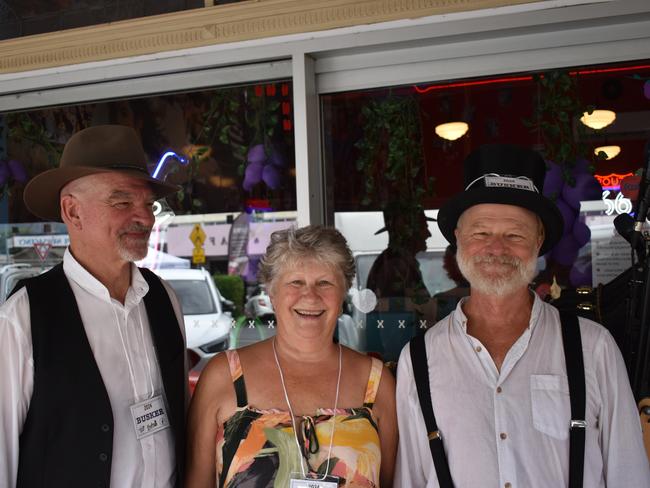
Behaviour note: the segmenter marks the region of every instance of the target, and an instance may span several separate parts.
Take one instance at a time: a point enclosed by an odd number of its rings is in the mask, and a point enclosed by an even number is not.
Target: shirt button
[[[503,392],[502,391],[502,389],[500,386],[496,388],[496,392],[499,393]]]
[[[504,440],[507,438],[507,434],[505,433],[501,433],[500,436],[501,439]]]
[[[108,458],[107,454],[103,453],[100,453],[99,456],[99,460],[103,462],[106,462]]]
[[[107,424],[102,424],[101,427],[102,432],[108,432],[110,429],[109,425]]]
[[[478,346],[475,348],[476,352],[481,352],[482,349],[481,346]]]

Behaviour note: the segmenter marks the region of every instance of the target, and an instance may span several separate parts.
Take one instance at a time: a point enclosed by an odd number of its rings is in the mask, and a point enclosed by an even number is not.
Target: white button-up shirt
[[[535,296],[529,326],[508,352],[499,371],[486,348],[475,338],[467,334],[467,319],[462,309],[463,300],[452,313],[425,334],[432,403],[456,488],[496,487],[509,488],[551,488],[566,487],[568,482],[570,400],[558,310]],[[587,397],[584,487],[650,488],[650,470],[642,441],[640,422],[622,357],[613,339],[607,330],[591,321],[580,319]],[[405,488],[430,488],[439,487],[415,385],[408,344],[401,353],[397,375],[397,408],[400,437],[395,486]]]
[[[107,288],[83,268],[67,249],[62,267],[74,294],[89,342],[109,397],[114,421],[111,486],[119,488],[173,488],[176,479],[174,439],[170,428],[137,441],[130,409],[132,404],[163,392],[162,380],[151,335],[143,298],[148,291],[148,285],[135,265],[132,265],[132,280],[126,296],[124,305],[110,297]],[[29,301],[24,287],[12,296],[0,309],[0,369],[2,381],[0,385],[0,487],[14,487],[16,483],[19,451],[19,439],[29,407],[33,389],[33,362]],[[180,325],[184,323],[177,298],[169,286],[165,284]]]

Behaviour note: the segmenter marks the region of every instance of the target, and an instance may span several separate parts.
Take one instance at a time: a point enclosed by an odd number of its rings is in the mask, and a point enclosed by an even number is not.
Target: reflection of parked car
[[[274,315],[274,312],[271,300],[264,286],[260,285],[254,289],[245,305],[245,314],[249,317],[253,318],[257,317],[263,320],[272,319]]]
[[[410,327],[414,324],[419,324],[419,318],[413,313],[402,309],[402,302],[397,301],[399,309],[380,311],[376,309],[369,312],[365,312],[356,307],[351,293],[348,294],[343,313],[338,320],[338,332],[341,343],[356,350],[366,352],[376,352],[377,347],[376,338],[372,336],[377,329],[377,324],[381,321],[382,333],[394,330],[398,332],[402,331],[400,325]],[[431,296],[455,285],[448,277],[443,268],[443,259],[444,251],[430,250],[416,255],[424,283]],[[360,290],[365,289],[369,272],[379,253],[375,252],[360,252],[355,254],[356,276],[353,282],[353,288]],[[386,341],[395,344],[391,351],[396,355],[401,349],[404,343],[404,338],[387,336]],[[431,321],[428,326],[434,325]]]
[[[209,359],[217,353],[228,348],[231,325],[231,318],[230,313],[224,312],[221,297],[210,274],[204,269],[156,269],[155,272],[169,283],[177,294],[182,306],[184,317],[187,345],[190,361],[190,367],[198,370],[202,369]]]

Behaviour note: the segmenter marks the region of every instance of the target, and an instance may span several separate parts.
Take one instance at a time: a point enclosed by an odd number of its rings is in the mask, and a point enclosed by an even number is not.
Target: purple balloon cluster
[[[14,182],[26,183],[28,179],[27,173],[21,162],[14,160],[4,161],[6,160],[0,160],[0,187]]]
[[[268,158],[263,144],[258,144],[250,148],[247,157],[248,164],[245,171],[243,186],[244,190],[250,192],[255,185],[262,181],[271,189],[276,189],[281,186],[283,178],[283,170],[286,162],[279,152],[273,148]]]
[[[579,219],[580,201],[602,199],[602,188],[599,182],[589,171],[589,161],[579,159],[572,171],[575,178],[575,186],[571,186],[564,181],[561,167],[556,163],[547,161],[547,169],[543,191],[544,195],[554,200],[562,216],[564,227],[564,232],[562,238],[546,256],[547,260],[551,259],[564,266],[571,266],[569,280],[573,286],[591,285],[591,266],[576,266],[579,249],[588,243],[591,237],[590,230],[586,224]]]

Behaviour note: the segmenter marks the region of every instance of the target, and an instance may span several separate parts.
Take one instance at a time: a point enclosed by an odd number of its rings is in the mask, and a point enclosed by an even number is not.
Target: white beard
[[[467,257],[459,245],[457,255],[457,261],[460,271],[474,289],[485,295],[501,297],[509,295],[528,286],[536,274],[537,259],[533,256],[529,261],[524,263],[521,259],[510,255],[495,256],[490,254],[481,256]],[[503,265],[503,272],[488,275],[480,268],[479,263],[498,263]]]
[[[141,260],[146,257],[148,250],[148,238],[141,241],[136,242],[132,239],[128,244],[123,236],[118,242],[118,254],[124,261],[133,262]]]

